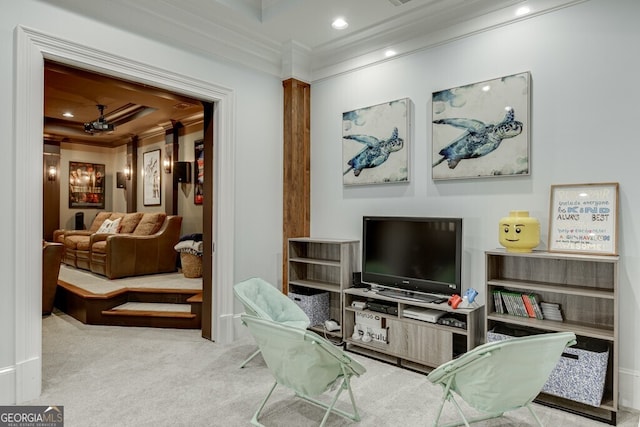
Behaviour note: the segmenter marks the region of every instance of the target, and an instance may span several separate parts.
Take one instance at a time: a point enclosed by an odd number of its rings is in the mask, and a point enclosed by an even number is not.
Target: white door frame
[[[235,184],[233,169],[235,164],[234,143],[235,138],[234,93],[231,89],[148,65],[18,25],[15,31],[16,47],[15,51],[14,128],[15,180],[13,212],[16,221],[13,234],[15,291],[15,395],[17,403],[37,398],[41,392],[42,369],[41,266],[42,214],[42,182],[44,75],[44,58],[58,62],[165,89],[216,104],[214,111],[214,168],[206,168],[216,176],[208,176],[214,182],[213,237],[215,247],[212,263],[212,278],[214,285],[212,291],[212,339],[224,343],[233,341],[233,295],[232,288],[234,281],[234,200]]]

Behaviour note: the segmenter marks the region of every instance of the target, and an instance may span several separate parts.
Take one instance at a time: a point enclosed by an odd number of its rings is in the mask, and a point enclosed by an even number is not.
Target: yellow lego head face
[[[509,216],[501,219],[499,223],[499,243],[503,246],[510,252],[531,252],[533,248],[539,245],[540,241],[540,226],[538,220],[529,216],[527,211],[511,211]]]

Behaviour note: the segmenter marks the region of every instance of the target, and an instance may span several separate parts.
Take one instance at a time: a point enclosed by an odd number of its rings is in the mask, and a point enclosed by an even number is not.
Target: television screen
[[[365,216],[363,220],[363,235],[362,278],[364,282],[411,292],[449,295],[461,293],[462,236],[462,219],[457,218],[383,217]]]

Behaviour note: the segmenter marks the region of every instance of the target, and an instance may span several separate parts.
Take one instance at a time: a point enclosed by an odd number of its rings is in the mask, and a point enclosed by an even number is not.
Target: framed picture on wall
[[[196,140],[194,146],[195,153],[194,172],[195,177],[194,182],[194,205],[203,205],[203,196],[204,174],[204,140]]]
[[[160,161],[160,149],[149,151],[150,152],[143,153],[143,204],[146,206],[153,206],[161,204],[161,184]]]
[[[343,113],[342,123],[343,161],[343,185],[354,185],[400,183],[409,181],[409,130],[410,102],[408,98],[397,100],[350,111]]]
[[[439,91],[432,93],[432,180],[438,180],[468,178],[529,175],[530,91],[530,72],[524,72],[495,79]]]
[[[617,255],[617,219],[619,183],[597,183],[590,184],[552,185],[550,198],[549,251],[554,252],[584,253],[606,255]]]
[[[86,208],[105,209],[105,184],[104,180],[105,174],[105,165],[90,163],[69,161],[69,208],[84,209]]]

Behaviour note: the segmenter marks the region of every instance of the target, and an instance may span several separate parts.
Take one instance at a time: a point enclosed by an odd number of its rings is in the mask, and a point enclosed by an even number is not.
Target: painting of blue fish
[[[406,98],[343,113],[343,185],[354,185],[408,182],[409,178],[408,169],[408,148],[409,114],[410,100]]]
[[[436,92],[432,96],[432,179],[437,180],[465,178],[529,175],[529,127],[530,72],[526,72],[496,79]]]

